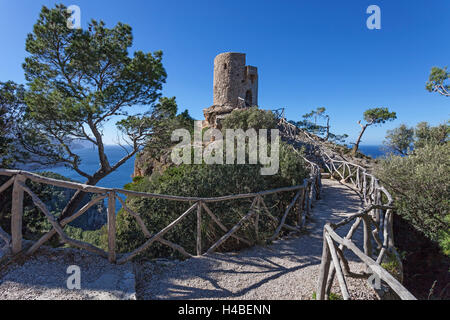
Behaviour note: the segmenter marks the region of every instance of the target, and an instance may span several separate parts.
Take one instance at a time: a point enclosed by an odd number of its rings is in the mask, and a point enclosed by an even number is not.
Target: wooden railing
[[[342,295],[345,300],[350,299],[345,277],[356,276],[351,271],[347,260],[343,252],[345,247],[354,253],[361,261],[365,263],[370,272],[378,278],[380,282],[384,281],[401,299],[412,300],[416,299],[399,281],[381,266],[387,253],[391,253],[390,258],[400,259],[394,247],[393,230],[393,198],[374,175],[367,173],[365,169],[360,166],[341,160],[334,160],[328,154],[324,153],[324,163],[332,176],[338,176],[343,183],[349,183],[361,196],[364,202],[364,209],[336,224],[328,223],[324,226],[323,237],[323,250],[316,295],[318,300],[327,299],[336,275]],[[363,252],[352,242],[352,238],[362,221],[363,232]],[[337,229],[353,222],[346,236],[342,238],[336,233]],[[373,244],[375,244],[377,253],[374,258]]]
[[[256,236],[258,239],[260,214],[265,214],[276,223],[277,227],[269,240],[277,238],[283,228],[292,231],[300,231],[311,211],[312,202],[320,195],[320,171],[316,164],[310,163],[311,168],[311,174],[302,185],[286,187],[254,193],[242,194],[208,198],[198,197],[188,197],[147,193],[118,189],[105,188],[60,180],[44,177],[28,171],[0,169],[0,175],[11,177],[0,188],[0,194],[12,186],[11,236],[0,228],[0,235],[10,248],[13,255],[22,252],[22,225],[24,192],[30,196],[34,204],[46,217],[52,226],[51,230],[34,243],[26,250],[26,254],[32,254],[53,236],[57,234],[63,242],[69,245],[90,251],[106,258],[111,262],[121,264],[131,260],[137,255],[148,249],[154,242],[158,242],[169,247],[187,257],[195,255],[188,252],[181,246],[164,239],[165,234],[191,213],[195,212],[197,217],[196,240],[196,255],[209,254],[214,252],[230,238],[233,238],[250,245],[251,241],[235,235],[245,222],[253,219]],[[121,196],[152,198],[194,203],[187,210],[165,227],[155,234],[151,234],[140,215],[128,207],[126,203]],[[92,200],[71,216],[59,221],[56,216],[52,215],[45,204],[25,183],[28,179],[34,182],[96,194]],[[107,216],[108,246],[107,252],[89,243],[70,238],[63,231],[64,226],[84,214],[90,207],[107,198]],[[123,209],[136,219],[146,239],[144,243],[133,251],[125,254],[118,255],[116,251],[116,211],[115,207],[116,199],[121,203]],[[226,227],[208,206],[208,204],[238,199],[252,199],[251,205],[247,213],[230,230]],[[202,216],[204,210],[225,234],[205,251],[202,247]],[[265,196],[284,192],[295,192],[295,195],[279,219],[271,214],[264,201]],[[297,223],[294,227],[286,223],[286,219],[296,206],[295,219]]]
[[[310,167],[310,177],[306,179],[302,185],[281,188],[252,193],[209,198],[177,196],[138,192],[121,189],[104,188],[48,178],[25,171],[0,169],[0,175],[11,178],[0,187],[0,194],[12,186],[11,236],[0,228],[0,235],[15,254],[22,252],[22,222],[24,193],[30,194],[33,202],[44,214],[52,225],[52,229],[26,250],[26,254],[32,254],[54,235],[58,234],[62,241],[70,245],[96,253],[108,259],[113,263],[125,263],[149,248],[155,241],[169,247],[187,257],[194,256],[181,246],[164,239],[164,235],[187,216],[195,211],[197,219],[196,238],[196,255],[209,254],[215,251],[231,237],[244,243],[251,244],[249,240],[235,235],[244,223],[252,219],[257,237],[259,232],[259,214],[265,214],[278,225],[269,240],[277,238],[283,228],[292,231],[300,231],[311,211],[312,202],[320,197],[321,187],[321,169],[315,162],[305,159]],[[336,274],[344,299],[350,299],[344,276],[352,276],[348,262],[344,255],[344,248],[349,249],[365,263],[371,272],[387,283],[403,300],[416,298],[380,265],[387,252],[395,252],[392,227],[393,214],[392,197],[375,176],[367,172],[363,167],[329,155],[319,140],[281,118],[280,123],[284,134],[294,139],[303,134],[320,154],[322,164],[331,175],[340,178],[342,182],[349,183],[361,196],[364,202],[364,209],[336,224],[327,223],[324,228],[323,251],[317,290],[317,299],[327,299]],[[138,197],[153,198],[194,203],[188,209],[156,234],[151,234],[139,214],[130,209],[119,195]],[[25,184],[27,179],[40,183],[96,194],[94,198],[73,215],[60,221],[50,213],[45,204]],[[108,248],[107,252],[88,243],[69,238],[63,231],[63,227],[86,212],[91,206],[108,198],[107,220],[108,238]],[[146,238],[145,242],[133,251],[125,254],[117,255],[116,248],[116,215],[115,204],[117,198],[122,206],[137,222]],[[207,204],[221,202],[237,199],[253,199],[248,212],[229,230],[210,209]],[[263,197],[267,195],[296,191],[295,195],[279,220],[271,214],[264,201]],[[205,251],[202,247],[202,217],[203,209],[225,234]],[[353,235],[362,221],[364,236],[364,253],[351,240]],[[335,231],[339,228],[352,222],[354,222],[345,238],[341,238]],[[286,219],[293,209],[296,205],[296,226],[287,225]],[[378,251],[376,260],[373,259],[372,237]]]
[[[365,264],[370,272],[384,282],[402,299],[412,300],[416,299],[400,282],[381,266],[388,252],[400,262],[400,258],[394,246],[393,227],[393,198],[376,177],[361,166],[351,163],[336,155],[331,155],[324,142],[281,118],[279,124],[286,136],[291,139],[296,139],[300,136],[314,147],[314,157],[319,158],[324,169],[334,178],[349,186],[361,196],[364,204],[362,210],[336,224],[326,223],[323,232],[323,250],[318,282],[316,296],[318,300],[328,299],[335,276],[336,275],[342,295],[345,300],[350,299],[345,277],[361,276],[351,272],[348,261],[344,254],[344,248],[350,249]],[[363,252],[352,242],[352,238],[362,221],[363,232]],[[336,232],[337,228],[353,223],[346,236],[342,238]],[[374,252],[373,244],[375,244],[377,253],[376,257],[373,256]]]

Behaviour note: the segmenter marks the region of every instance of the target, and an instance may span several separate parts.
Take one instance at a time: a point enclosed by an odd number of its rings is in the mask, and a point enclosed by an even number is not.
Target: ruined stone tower
[[[214,61],[214,100],[213,104],[216,106],[230,106],[234,108],[241,107],[255,106],[258,102],[258,76],[256,67],[246,66],[246,55],[242,53],[235,53],[230,52],[217,55]]]
[[[214,64],[213,99],[213,106],[203,110],[205,117],[204,127],[208,126],[220,128],[220,120],[226,117],[233,109],[257,106],[258,102],[258,79],[257,68],[252,66],[246,66],[246,55],[243,53],[228,52],[220,54],[215,57]]]

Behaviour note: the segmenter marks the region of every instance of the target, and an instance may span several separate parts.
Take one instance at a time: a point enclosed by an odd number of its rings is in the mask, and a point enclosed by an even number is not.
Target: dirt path
[[[279,240],[266,247],[257,246],[238,253],[215,254],[209,256],[197,257],[177,263],[169,262],[162,264],[148,262],[138,266],[136,275],[138,299],[311,299],[316,287],[322,249],[322,232],[324,224],[328,221],[338,221],[347,215],[357,212],[361,207],[360,199],[356,193],[335,181],[329,180],[323,180],[323,190],[322,199],[316,202],[312,212],[313,221],[309,222],[307,226],[307,234],[293,238]],[[352,299],[376,299],[375,295],[364,279],[348,279],[348,286]],[[356,272],[362,272],[364,266],[349,255],[351,271]],[[355,233],[354,240],[361,244],[362,232]],[[340,235],[345,235],[348,228],[340,230]],[[338,292],[337,281],[333,291]]]
[[[14,263],[0,273],[0,300],[122,300],[135,299],[135,282],[132,263],[128,263],[124,265],[112,265],[105,258],[86,252],[75,249],[63,248],[59,249],[43,247],[36,254],[22,263]],[[74,271],[68,270],[68,266],[78,266],[80,273],[80,289],[68,289],[67,282]]]
[[[21,264],[14,264],[4,273],[0,275],[0,299],[133,299],[135,288],[137,299],[311,299],[316,287],[322,249],[322,232],[324,224],[328,221],[339,221],[346,215],[354,213],[360,209],[361,203],[356,193],[335,181],[323,180],[323,188],[322,199],[316,202],[312,212],[313,220],[308,222],[305,234],[275,241],[272,245],[265,247],[258,246],[236,253],[217,254],[194,258],[180,262],[149,262],[135,266],[133,275],[133,267],[130,263],[123,266],[111,265],[103,258],[74,249],[43,249],[36,255]],[[375,295],[365,280],[347,279],[349,289],[352,299],[376,299]],[[81,290],[68,290],[66,284],[68,276],[67,271],[68,265],[78,265],[81,270]],[[351,271],[360,272],[364,266],[349,255]],[[362,231],[355,234],[354,238],[357,243],[361,243]],[[333,291],[339,292],[336,281]],[[339,233],[344,236],[347,230],[343,229]]]

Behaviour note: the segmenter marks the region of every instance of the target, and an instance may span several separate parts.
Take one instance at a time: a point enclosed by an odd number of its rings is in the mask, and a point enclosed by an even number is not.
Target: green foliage
[[[448,140],[450,130],[450,126],[447,124],[442,124],[432,127],[426,122],[419,122],[415,128],[409,128],[403,124],[392,130],[388,130],[387,133],[386,139],[384,143],[388,148],[402,155],[407,155],[413,148],[421,148],[427,145],[445,144]]]
[[[72,168],[87,179],[89,184],[94,184],[121,165],[135,153],[146,141],[149,136],[158,134],[161,125],[161,121],[174,116],[174,103],[171,99],[163,98],[157,103],[166,75],[162,62],[162,52],[146,53],[137,50],[131,57],[128,50],[132,47],[132,30],[130,26],[119,22],[113,28],[107,28],[103,21],[91,20],[87,29],[71,29],[67,27],[66,22],[69,16],[64,5],[58,5],[52,9],[43,6],[32,33],[28,34],[26,41],[26,50],[29,54],[23,65],[28,86],[25,96],[27,107],[21,126],[20,140],[27,150],[39,156],[44,164],[62,163]],[[123,138],[133,149],[129,156],[115,164],[110,164],[103,150],[102,126],[108,121],[119,117],[125,118],[116,124]],[[70,148],[75,139],[90,141],[98,147],[100,167],[97,172],[85,172],[80,169],[80,157]],[[149,105],[149,109],[141,114],[128,114],[129,110],[136,105]]]
[[[386,108],[371,108],[373,109],[369,109],[364,112],[364,119],[367,123],[367,125],[369,125],[384,124],[385,122],[394,120],[397,118],[396,113],[397,112],[391,112]]]
[[[108,236],[106,224],[105,226],[98,230],[85,230],[68,225],[66,225],[64,229],[65,234],[69,237],[77,240],[89,243],[98,247],[106,251],[108,247],[107,245],[108,241]]]
[[[277,121],[276,117],[274,113],[270,111],[258,109],[257,107],[250,107],[252,108],[240,109],[236,109],[232,111],[230,115],[223,120],[222,124],[222,128],[227,129],[241,129],[245,131],[250,128],[254,128],[255,130],[264,129],[277,129]]]
[[[16,84],[10,81],[4,83],[0,81],[0,167],[6,168],[11,166],[14,162],[18,153],[22,152],[22,150],[18,150],[16,144],[14,143],[16,130],[14,130],[18,118],[23,110],[24,89],[23,86]]]
[[[408,128],[405,124],[401,124],[399,127],[392,130],[387,131],[386,139],[384,143],[387,147],[402,155],[406,155],[410,150],[413,144],[414,140],[414,128]]]
[[[353,156],[356,155],[363,135],[366,129],[370,126],[374,125],[383,124],[388,121],[394,121],[397,117],[395,112],[391,112],[386,108],[373,108],[365,111],[363,115],[366,122],[363,126],[359,120],[358,123],[361,127],[360,133],[353,147],[352,152]]]
[[[386,270],[399,281],[401,281],[401,268],[400,261],[395,254],[391,252],[386,255],[385,258],[387,258],[386,261],[382,262],[381,265]]]
[[[330,294],[328,298],[328,300],[343,300],[343,297],[341,295],[333,293],[334,292],[330,292]],[[316,300],[317,299],[317,295],[316,292],[313,292],[312,296],[312,300]]]
[[[161,115],[155,119],[154,127],[158,129],[156,131],[159,133],[148,137],[144,149],[145,153],[153,158],[158,158],[177,143],[171,141],[171,135],[174,130],[183,128],[188,130],[193,136],[194,126],[194,119],[189,114],[188,110],[186,110],[177,115],[176,115],[178,108],[175,97],[170,98],[162,97],[156,107],[157,113]]]
[[[302,116],[303,120],[296,122],[291,120],[290,122],[298,127],[319,136],[323,136],[325,140],[333,141],[337,143],[343,143],[348,136],[347,134],[338,135],[330,132],[330,116],[325,113],[326,108],[322,107],[318,107],[317,109],[310,112]],[[318,118],[327,120],[326,126],[318,124]]]
[[[145,178],[128,185],[129,189],[138,191],[185,196],[204,197],[211,197],[254,192],[292,185],[301,184],[308,173],[304,161],[288,146],[283,144],[280,148],[280,169],[278,175],[264,176],[260,174],[261,165],[182,165],[168,169],[160,175],[153,175],[151,179]],[[140,214],[151,233],[156,233],[169,224],[190,207],[192,203],[180,202],[149,198],[128,197],[127,204],[136,212]],[[117,216],[117,241],[118,249],[122,252],[127,252],[136,248],[146,241],[134,218],[122,209]],[[245,199],[206,204],[218,216],[224,225],[230,228],[238,222],[247,212],[250,207],[251,199]],[[165,236],[166,239],[183,246],[188,252],[195,253],[195,243],[196,217],[195,213],[191,213],[178,225]],[[203,240],[203,248],[209,247],[224,234],[205,213],[202,220]],[[266,196],[264,200],[274,216],[279,217],[292,198],[293,192]],[[156,243],[145,253],[145,257],[178,256],[176,252],[166,246]],[[261,239],[270,235],[276,228],[272,221],[262,214],[260,224]],[[243,226],[239,232],[241,236],[251,239],[255,238],[253,225],[249,222]],[[223,251],[240,249],[244,244],[231,239],[219,248]],[[296,224],[291,214],[288,223]]]
[[[26,184],[46,205],[52,215],[58,217],[72,195],[74,191],[59,187],[48,185],[27,180]],[[23,226],[22,231],[25,239],[36,240],[49,231],[52,227],[50,223],[43,213],[34,205],[30,197],[26,193],[24,197]],[[0,225],[5,231],[10,232],[11,204],[11,192],[8,191],[1,194],[0,201],[1,206],[0,213]],[[77,235],[85,232],[77,228],[81,226],[87,227],[87,215],[95,211],[95,214],[105,214],[105,210],[102,201],[92,207],[89,211],[73,221],[70,226],[65,227]],[[71,181],[65,177],[51,172],[41,172],[40,175],[51,178],[60,180]],[[91,199],[91,195],[85,199],[82,205],[86,204]],[[94,231],[85,231],[94,234]]]
[[[421,122],[416,125],[415,134],[416,140],[414,143],[414,148],[421,148],[427,145],[445,144],[449,140],[450,128],[449,124],[441,124],[437,126],[433,127],[426,122]]]
[[[448,210],[450,203],[450,193],[448,181],[450,181],[450,142],[442,144],[428,144],[423,147],[415,149],[413,153],[406,157],[393,156],[381,161],[375,173],[393,195],[397,213],[410,222],[418,230],[422,232],[430,239],[441,243],[448,252],[448,246],[450,234],[449,214]]]
[[[433,67],[430,74],[429,79],[429,80],[426,85],[426,89],[430,92],[437,92],[442,95],[445,96],[449,97],[450,95],[450,87],[448,83],[448,82],[450,78],[450,72],[447,72],[447,67],[442,68],[434,67]]]

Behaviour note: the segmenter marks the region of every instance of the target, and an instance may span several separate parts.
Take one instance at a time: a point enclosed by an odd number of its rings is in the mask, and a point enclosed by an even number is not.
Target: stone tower
[[[255,106],[258,104],[258,76],[256,67],[246,66],[246,55],[242,53],[236,53],[228,52],[217,55],[214,61],[213,102],[213,106],[203,110],[205,120],[202,127],[208,127],[221,128],[221,120],[228,116],[234,109]]]
[[[228,106],[234,108],[243,107],[256,106],[258,102],[258,76],[256,67],[246,66],[246,55],[243,53],[236,53],[229,52],[216,55],[214,62],[214,80],[213,84],[214,96],[213,106]]]

